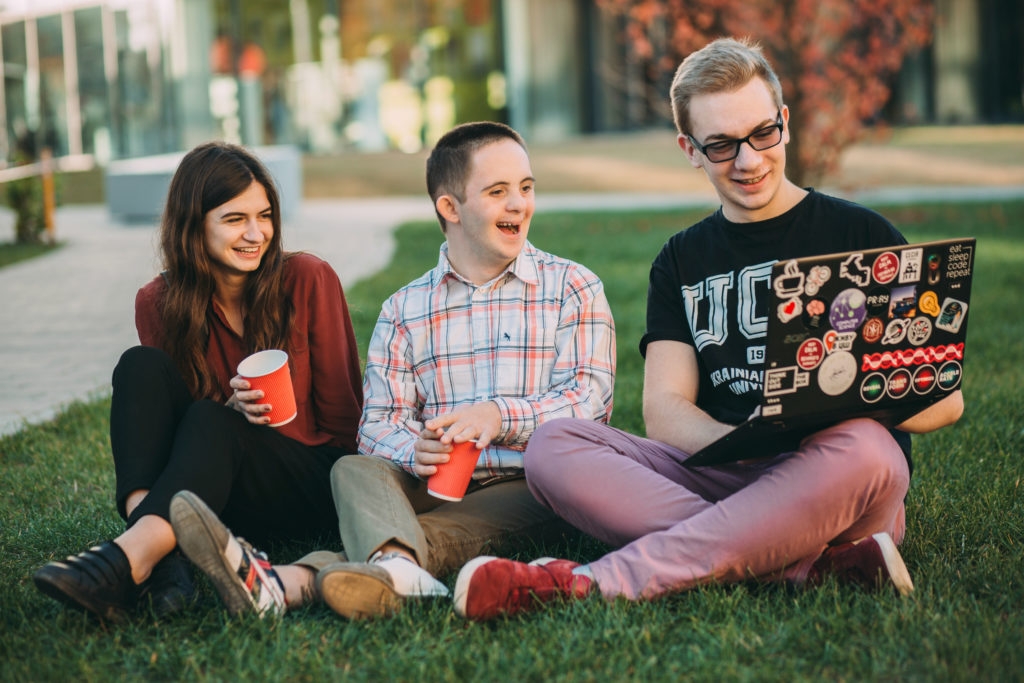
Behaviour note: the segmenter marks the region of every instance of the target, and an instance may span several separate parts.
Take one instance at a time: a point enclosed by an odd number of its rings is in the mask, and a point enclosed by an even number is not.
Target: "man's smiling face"
[[[691,100],[689,117],[691,123],[689,135],[703,146],[716,141],[741,139],[776,122],[780,110],[784,124],[782,143],[761,151],[754,150],[748,143],[741,144],[736,159],[717,163],[711,162],[686,135],[679,135],[678,143],[696,168],[702,168],[718,193],[726,218],[734,222],[751,222],[777,216],[791,205],[779,192],[785,183],[785,145],[790,139],[788,126],[789,112],[787,107],[778,107],[767,84],[758,77],[736,90],[697,96]]]
[[[456,271],[477,284],[488,281],[502,272],[519,254],[527,239],[531,219],[535,208],[534,179],[526,150],[512,139],[503,139],[484,146],[474,152],[462,198],[446,195],[451,201],[451,216],[446,216],[447,227],[446,236],[449,246],[449,259]]]

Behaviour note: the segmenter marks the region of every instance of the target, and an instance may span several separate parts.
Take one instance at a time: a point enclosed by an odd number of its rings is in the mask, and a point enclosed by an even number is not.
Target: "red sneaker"
[[[503,614],[507,616],[530,610],[544,603],[559,599],[572,599],[584,597],[593,589],[593,581],[589,577],[571,573],[579,564],[571,561],[546,558],[536,560],[530,564],[488,556],[480,556],[468,562],[459,573],[454,590],[454,610],[461,617],[480,621],[491,619]]]
[[[894,542],[888,533],[883,532],[852,542],[827,548],[813,565],[808,577],[808,582],[814,586],[823,582],[826,576],[835,575],[839,581],[856,583],[870,590],[878,590],[888,585],[893,587],[901,595],[908,595],[914,590],[911,578],[904,562]]]

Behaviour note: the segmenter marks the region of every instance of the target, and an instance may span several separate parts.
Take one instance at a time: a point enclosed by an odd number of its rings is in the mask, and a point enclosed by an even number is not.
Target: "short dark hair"
[[[459,125],[444,134],[436,143],[426,162],[426,178],[428,194],[435,205],[438,198],[445,194],[450,194],[463,201],[472,155],[481,148],[491,143],[506,139],[512,140],[526,150],[526,145],[522,137],[513,129],[505,124],[488,121],[479,121]],[[443,232],[446,228],[445,219],[437,212]]]

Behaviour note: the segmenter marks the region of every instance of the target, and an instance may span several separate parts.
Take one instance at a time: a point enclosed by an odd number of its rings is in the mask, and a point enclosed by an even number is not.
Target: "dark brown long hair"
[[[205,245],[205,219],[208,212],[236,197],[257,181],[265,189],[272,211],[273,234],[259,267],[248,278],[243,296],[244,316],[243,339],[248,352],[272,348],[287,349],[287,332],[291,322],[292,308],[283,285],[283,264],[286,257],[282,248],[279,198],[272,177],[260,161],[243,147],[222,142],[209,142],[198,146],[185,155],[171,181],[161,226],[160,244],[167,286],[162,313],[167,351],[178,366],[194,398],[226,399],[205,361],[213,313],[212,300],[216,285],[210,258]]]

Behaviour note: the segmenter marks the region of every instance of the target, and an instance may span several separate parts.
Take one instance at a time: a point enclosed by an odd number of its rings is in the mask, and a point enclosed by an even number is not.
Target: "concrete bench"
[[[153,223],[159,221],[172,177],[185,153],[181,152],[113,161],[108,164],[105,174],[107,208],[112,217],[123,223]],[[302,197],[302,177],[301,154],[298,148],[290,145],[252,147],[253,153],[265,164],[274,179],[279,193],[283,220],[297,215]]]

